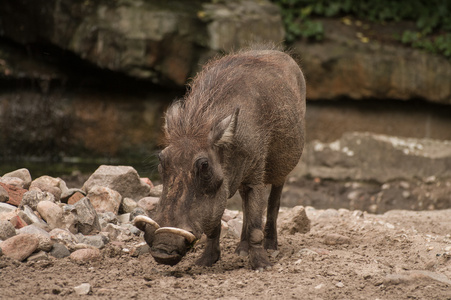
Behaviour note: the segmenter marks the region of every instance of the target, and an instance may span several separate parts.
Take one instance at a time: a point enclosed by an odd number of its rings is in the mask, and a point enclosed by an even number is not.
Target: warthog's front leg
[[[204,266],[211,266],[220,259],[220,245],[219,240],[220,242],[221,223],[219,223],[219,225],[215,227],[215,228],[211,234],[207,233],[207,238],[206,245],[204,251],[202,255],[196,262],[197,265]]]
[[[259,185],[250,185],[241,187],[240,192],[243,202],[243,212],[244,216],[243,221],[243,227],[241,236],[241,240],[236,252],[241,255],[248,253],[251,266],[254,269],[258,269],[268,267],[272,265],[269,260],[266,250],[263,247],[263,242],[264,236],[262,228],[262,217],[265,206],[265,201],[263,197],[264,191],[264,184]]]

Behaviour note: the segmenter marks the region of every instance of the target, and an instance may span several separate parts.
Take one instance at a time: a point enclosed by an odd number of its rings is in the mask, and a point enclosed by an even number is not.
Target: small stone
[[[87,195],[93,206],[97,212],[105,212],[109,211],[117,214],[122,200],[122,196],[116,191],[110,188],[102,186],[93,186],[89,191]]]
[[[288,211],[286,216],[281,220],[281,230],[288,232],[289,234],[302,233],[307,233],[310,229],[310,221],[303,206],[296,206]]]
[[[56,258],[62,258],[70,256],[70,252],[66,246],[64,244],[60,243],[57,243],[53,244],[53,247],[49,254]]]
[[[341,281],[335,284],[335,286],[339,288],[345,287],[344,286],[344,285]]]
[[[23,194],[28,191],[27,190],[22,188],[11,185],[0,183],[0,187],[1,186],[7,191],[9,199],[8,200],[6,203],[16,206],[16,207],[19,206],[22,200]]]
[[[19,229],[24,227],[28,225],[19,215],[18,215],[10,219],[11,224],[15,227],[13,228]]]
[[[37,206],[37,210],[41,216],[47,223],[52,229],[57,228],[62,228],[64,227],[63,216],[63,212],[62,208],[58,205],[50,201],[40,201]]]
[[[122,213],[130,213],[138,206],[137,202],[130,198],[124,198],[121,203],[119,211]]]
[[[129,252],[131,256],[135,257],[148,253],[150,253],[150,248],[146,242],[143,242],[139,244],[132,247]]]
[[[74,287],[74,290],[77,295],[89,295],[87,294],[91,293],[91,285],[88,283],[84,283],[78,286]]]
[[[37,253],[33,254],[27,258],[27,261],[38,261],[47,260],[49,259],[47,254],[46,252],[41,250]]]
[[[12,223],[6,220],[0,220],[0,240],[7,240],[7,239],[16,235],[16,231]]]
[[[118,222],[123,224],[125,223],[129,223],[130,221],[130,213],[123,213],[125,214],[118,215],[117,218]]]
[[[351,242],[350,238],[342,235],[336,234],[326,234],[324,238],[324,243],[327,245],[333,245],[350,244]]]
[[[85,262],[98,260],[101,256],[100,250],[98,249],[93,249],[89,248],[91,249],[82,249],[74,251],[70,256],[70,259],[76,262],[82,263]]]
[[[225,209],[224,214],[223,212],[222,220],[224,220],[226,222],[230,221],[232,219],[236,218],[238,216],[239,212],[238,210],[231,210]]]
[[[114,240],[115,239],[123,232],[123,230],[121,226],[109,223],[106,227],[103,228],[103,231],[108,233],[109,238]]]
[[[38,248],[39,244],[39,239],[30,234],[21,234],[12,237],[0,243],[0,247],[4,255],[17,260],[22,261],[28,257]]]
[[[31,234],[38,238],[39,241],[38,250],[42,250],[47,252],[51,250],[52,249],[52,245],[53,243],[51,239],[51,235],[45,230],[40,227],[36,224],[32,224],[24,227],[18,230],[19,234]]]
[[[98,216],[96,211],[92,205],[89,199],[86,197],[74,204],[77,211],[78,219],[78,229],[80,233],[87,235],[98,233],[101,229]]]
[[[79,241],[78,240],[75,235],[68,231],[69,230],[58,228],[52,229],[49,233],[51,240],[58,242],[64,243],[66,245],[71,245],[75,244]]]
[[[161,185],[153,186],[155,187],[151,188],[149,195],[151,197],[156,197],[160,198],[162,194],[163,189],[163,185],[159,184]]]
[[[68,230],[72,233],[74,234],[78,233],[78,215],[75,206],[67,204],[69,205],[63,205],[63,224],[64,222],[63,228],[67,229]]]
[[[140,207],[148,214],[152,214],[152,212],[154,212],[159,201],[159,198],[155,197],[147,197],[140,199],[137,203],[138,207]]]
[[[38,224],[41,226],[47,226],[47,224],[37,216],[31,208],[26,205],[25,205],[22,211],[21,212],[27,217],[25,218],[22,215],[22,218],[28,222],[29,221],[25,219],[28,218],[29,219],[31,223],[28,224]],[[19,213],[20,215],[20,212]]]
[[[3,177],[16,177],[21,179],[24,183],[24,184],[23,188],[28,189],[32,181],[32,178],[30,173],[28,169],[24,168],[23,168],[4,174]]]
[[[29,206],[32,210],[37,210],[37,204],[42,201],[49,201],[55,203],[55,196],[52,194],[48,192],[44,192],[33,190],[34,191],[29,191],[25,193],[24,193],[22,201],[20,207],[22,210],[25,205]]]
[[[85,194],[77,191],[70,196],[67,201],[68,204],[72,205],[76,203],[85,197]]]

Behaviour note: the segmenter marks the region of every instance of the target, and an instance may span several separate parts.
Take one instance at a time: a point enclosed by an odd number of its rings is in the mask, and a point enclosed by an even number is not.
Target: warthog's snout
[[[154,257],[155,261],[162,264],[173,265],[177,264],[191,247],[196,240],[196,238],[194,234],[184,229],[172,227],[160,227],[155,221],[148,217],[142,216],[137,216],[133,222],[135,226],[144,232],[144,236],[146,241],[151,248],[151,255]]]

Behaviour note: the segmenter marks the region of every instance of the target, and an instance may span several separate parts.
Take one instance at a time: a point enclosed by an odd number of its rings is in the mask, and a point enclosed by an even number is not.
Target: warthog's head
[[[134,221],[135,226],[144,231],[144,238],[151,248],[151,254],[158,263],[173,265],[177,264],[204,232],[209,237],[219,233],[221,224],[221,218],[226,206],[229,191],[222,164],[225,148],[229,147],[235,133],[239,108],[233,114],[221,120],[205,124],[184,124],[180,119],[180,107],[176,105],[168,110],[166,117],[166,137],[168,141],[168,145],[159,155],[160,162],[159,169],[163,185],[163,192],[153,219],[139,215]],[[197,132],[190,131],[190,127],[203,126],[208,128],[196,128]]]

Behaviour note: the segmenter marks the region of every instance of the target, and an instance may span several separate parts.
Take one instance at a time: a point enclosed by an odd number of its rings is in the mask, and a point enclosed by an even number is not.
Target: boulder
[[[22,168],[17,170],[4,174],[2,178],[6,178],[11,177],[20,178],[22,181],[23,179],[23,188],[28,189],[32,181],[32,178],[30,173],[28,169],[24,168]]]
[[[118,192],[107,187],[97,185],[90,188],[90,189],[87,195],[88,198],[97,212],[108,212],[106,211],[112,212],[116,215],[118,213],[122,198]]]
[[[159,83],[183,86],[188,78],[193,75],[200,63],[204,62],[219,51],[242,47],[251,42],[269,42],[280,43],[284,38],[284,29],[277,6],[265,0],[214,1],[216,2],[174,0],[161,2],[156,0],[148,1],[125,0],[112,4],[100,0],[96,0],[86,3],[73,0],[61,2],[37,0],[30,3],[11,0],[4,0],[0,8],[0,32],[6,37],[23,44],[44,40],[64,50],[70,51],[87,61],[101,68],[124,73],[131,76]]]
[[[137,202],[130,198],[124,198],[121,203],[120,210],[121,213],[130,213],[138,206]]]
[[[407,47],[374,41],[363,43],[356,37],[356,29],[350,26],[346,26],[336,19],[322,19],[326,38],[322,43],[313,43],[306,41],[297,41],[293,46],[293,52],[299,55],[302,62],[303,70],[308,80],[308,100],[323,99],[336,99],[344,97],[355,99],[393,99],[404,100],[421,98],[429,101],[447,104],[451,104],[451,86],[448,81],[451,76],[451,63],[446,57]]]
[[[151,215],[155,210],[159,202],[159,198],[155,197],[144,197],[137,202],[137,206],[143,209],[149,215]]]
[[[13,186],[20,188],[25,188],[25,182],[21,179],[17,177],[0,177],[0,183],[1,183]]]
[[[323,143],[316,141],[309,143],[306,147],[301,161],[292,173],[293,178],[307,175],[313,177],[340,180],[351,180],[373,181],[382,183],[397,179],[417,179],[430,180],[427,178],[444,178],[451,177],[451,141],[442,141],[427,139],[404,138],[370,133],[354,133],[345,133],[342,138],[331,143]]]
[[[88,194],[93,187],[98,186],[106,187],[118,192],[123,198],[127,197],[136,200],[138,200],[148,195],[150,190],[150,186],[140,180],[140,178],[137,172],[133,167],[127,166],[114,166],[102,165],[94,172],[84,184],[82,189]]]

